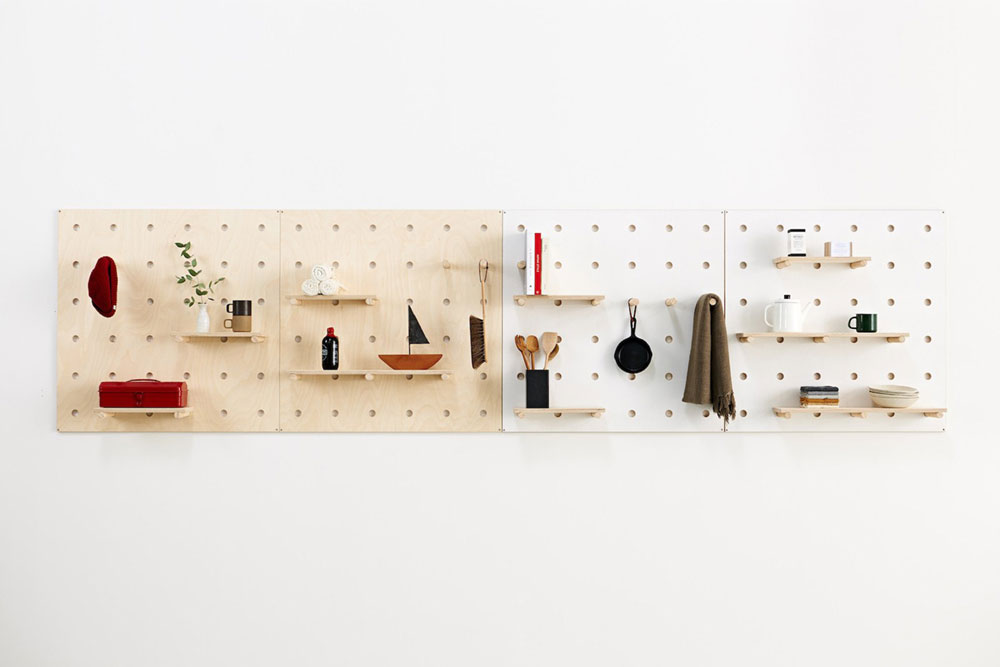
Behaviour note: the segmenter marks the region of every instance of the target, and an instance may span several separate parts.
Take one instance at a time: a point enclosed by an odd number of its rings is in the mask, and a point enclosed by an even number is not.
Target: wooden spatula
[[[546,356],[543,368],[547,369],[551,353],[558,343],[558,335],[554,332],[544,332],[541,338],[541,348]]]

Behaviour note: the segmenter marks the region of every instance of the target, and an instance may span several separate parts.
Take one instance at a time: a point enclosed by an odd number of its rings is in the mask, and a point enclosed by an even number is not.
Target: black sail
[[[429,341],[426,336],[412,310],[412,307],[408,306],[408,344],[429,344]]]

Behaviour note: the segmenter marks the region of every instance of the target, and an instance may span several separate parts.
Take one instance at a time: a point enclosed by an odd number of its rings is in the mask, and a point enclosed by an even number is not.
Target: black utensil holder
[[[526,403],[526,408],[549,408],[549,370],[526,370],[525,375]]]

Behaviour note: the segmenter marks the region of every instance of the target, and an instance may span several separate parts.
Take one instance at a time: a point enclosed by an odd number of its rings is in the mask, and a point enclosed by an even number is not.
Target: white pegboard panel
[[[687,368],[694,305],[701,293],[714,292],[722,296],[724,285],[724,219],[721,211],[511,211],[504,214],[504,340],[503,422],[505,431],[598,431],[720,431],[721,421],[705,407],[681,403]],[[606,409],[602,418],[574,414],[514,416],[513,409],[525,405],[522,357],[513,343],[516,333],[540,335],[547,330],[561,334],[560,352],[550,366],[550,407]],[[593,294],[606,296],[601,306],[582,302],[529,301],[525,306],[515,306],[514,295],[524,293],[524,272],[516,266],[524,257],[524,228],[550,237],[552,261],[557,263],[549,290],[552,294]],[[639,298],[637,335],[648,342],[654,355],[650,367],[633,377],[617,368],[613,356],[618,343],[629,335],[627,299]],[[670,308],[665,305],[666,298],[678,298],[678,303]],[[544,356],[537,354],[539,368]]]
[[[776,417],[772,407],[798,405],[799,385],[838,385],[841,406],[872,406],[867,391],[869,384],[900,384],[918,387],[922,396],[915,407],[946,408],[945,217],[941,211],[729,211],[726,217],[726,296],[732,368],[739,416],[729,427],[737,431],[941,431],[946,420],[915,414],[869,414],[864,420],[843,414],[793,414],[791,420]],[[807,339],[737,341],[735,333],[768,331],[763,319],[764,306],[786,294],[815,303],[805,322],[804,331],[849,332],[846,321],[855,313],[877,312],[879,332],[909,332],[905,343],[889,343],[879,340],[832,339],[824,344]],[[855,256],[872,256],[869,265],[852,270],[848,265],[794,265],[778,270],[772,260],[786,253],[787,228],[807,228],[808,255],[822,256],[824,241],[853,241]]]

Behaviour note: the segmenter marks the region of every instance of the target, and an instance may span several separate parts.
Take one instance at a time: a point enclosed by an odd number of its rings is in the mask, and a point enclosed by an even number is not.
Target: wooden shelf
[[[910,407],[904,408],[862,407],[852,407],[809,406],[805,407],[774,407],[773,411],[776,416],[787,419],[791,418],[793,413],[834,414],[845,414],[857,418],[866,418],[868,414],[921,414],[925,417],[936,418],[942,418],[948,409],[943,408]]]
[[[783,269],[795,264],[809,264],[813,265],[832,264],[847,264],[852,269],[860,268],[866,266],[872,257],[866,256],[838,257],[827,257],[823,256],[815,257],[784,257],[776,257],[773,261],[776,268]]]
[[[905,332],[879,333],[855,332],[770,332],[744,333],[736,333],[738,341],[744,344],[758,338],[764,338],[783,339],[787,338],[802,339],[811,339],[817,343],[825,343],[832,339],[861,339],[865,338],[882,339],[889,343],[903,343],[910,334]]]
[[[518,418],[523,418],[527,416],[535,415],[550,414],[556,417],[560,417],[565,414],[579,414],[588,415],[595,418],[600,418],[605,412],[605,408],[514,408],[513,411]]]
[[[289,375],[292,380],[298,380],[304,377],[327,376],[363,377],[367,381],[373,381],[376,376],[391,376],[438,377],[442,380],[449,380],[455,371],[438,369],[422,370],[371,369],[373,370],[299,370],[289,371]]]
[[[332,302],[336,306],[339,302],[356,303],[363,303],[366,305],[372,306],[378,303],[378,298],[374,295],[349,294],[323,295],[312,296],[301,294],[286,295],[291,305],[300,305],[304,303],[325,302]]]
[[[247,339],[254,343],[258,343],[262,342],[266,339],[265,335],[259,332],[237,332],[228,331],[224,332],[209,332],[205,333],[193,332],[172,332],[171,335],[179,342],[188,342],[200,340],[239,339]]]
[[[99,408],[94,409],[95,414],[102,418],[112,417],[118,415],[133,415],[156,414],[171,414],[178,419],[187,417],[191,415],[192,411],[192,407],[175,408]]]
[[[528,295],[520,294],[513,297],[515,304],[519,306],[524,306],[529,300],[561,302],[566,301],[585,301],[589,302],[594,306],[600,305],[605,299],[605,295]]]

